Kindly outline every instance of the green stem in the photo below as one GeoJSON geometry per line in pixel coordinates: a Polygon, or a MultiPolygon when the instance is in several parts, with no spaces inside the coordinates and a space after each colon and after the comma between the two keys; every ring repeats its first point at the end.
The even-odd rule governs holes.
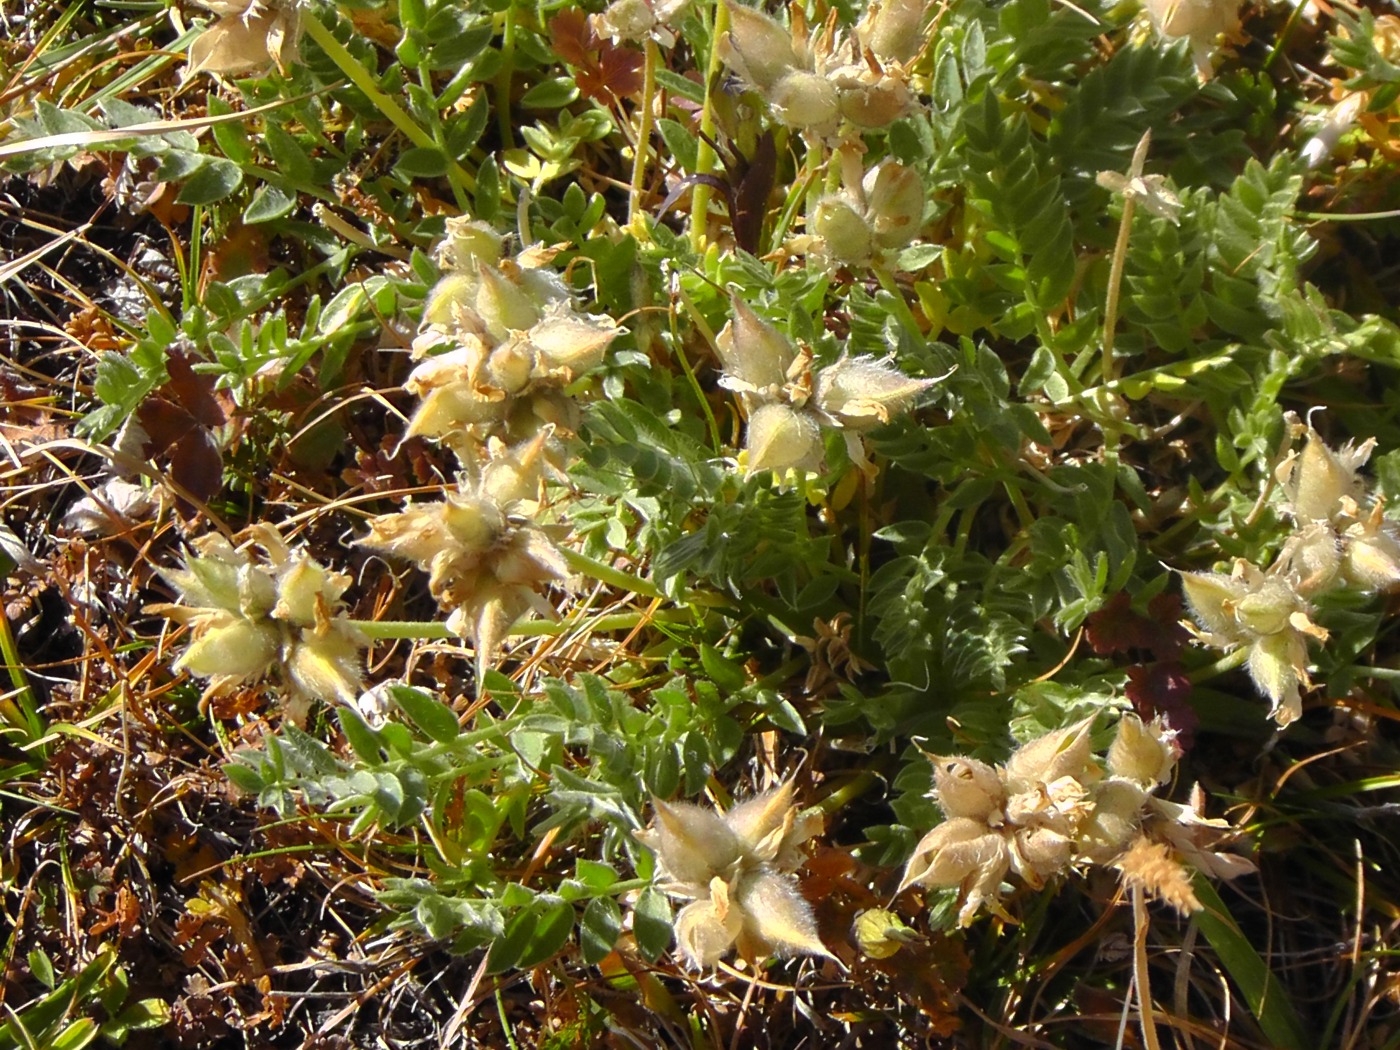
{"type": "Polygon", "coordinates": [[[893,297],[895,312],[911,338],[918,340],[923,337],[923,333],[893,275],[886,266],[876,263],[872,267],[881,287],[893,297]]]}
{"type": "Polygon", "coordinates": [[[824,179],[828,172],[828,166],[820,145],[816,145],[804,138],[803,142],[806,147],[803,164],[803,179],[807,188],[804,209],[805,216],[810,219],[814,210],[824,191],[824,179]]]}
{"type": "Polygon", "coordinates": [[[654,583],[572,550],[564,549],[562,553],[566,562],[573,571],[608,584],[620,590],[641,596],[656,599],[665,599],[665,594],[654,583]]]}
{"type": "Polygon", "coordinates": [[[799,209],[807,198],[807,191],[819,173],[804,168],[803,172],[790,188],[773,230],[770,243],[780,246],[785,240],[799,209]]]}
{"type": "Polygon", "coordinates": [[[1211,664],[1196,670],[1188,675],[1188,679],[1194,684],[1198,684],[1238,668],[1247,662],[1249,654],[1249,647],[1240,647],[1211,664]]]}
{"type": "Polygon", "coordinates": [[[1356,668],[1356,673],[1364,677],[1380,680],[1395,681],[1400,680],[1400,668],[1371,667],[1367,668],[1356,668]]]}
{"type": "Polygon", "coordinates": [[[659,55],[659,48],[655,41],[649,38],[645,42],[644,64],[641,108],[629,198],[629,225],[636,229],[644,186],[646,166],[650,153],[650,144],[654,115],[654,99],[656,91],[656,71],[659,55]]]}
{"type": "MultiPolygon", "coordinates": [[[[711,439],[711,446],[717,454],[723,449],[724,443],[714,413],[685,350],[685,344],[677,329],[677,316],[675,310],[670,310],[670,321],[676,356],[687,378],[687,382],[706,419],[711,439]]],[[[719,352],[715,346],[715,334],[679,282],[676,286],[677,297],[698,331],[702,334],[717,357],[719,352]]]]}
{"type": "Polygon", "coordinates": [[[1142,172],[1151,141],[1150,128],[1141,137],[1134,150],[1127,175],[1118,190],[1123,196],[1123,210],[1111,265],[1105,310],[1101,363],[1101,372],[1104,383],[1112,383],[1118,377],[1118,368],[1113,356],[1113,346],[1115,338],[1119,298],[1137,197],[1141,190],[1142,172]]]}
{"type": "Polygon", "coordinates": [[[1136,198],[1128,193],[1124,198],[1122,216],[1111,264],[1104,319],[1104,331],[1102,345],[1101,370],[1104,383],[1112,382],[1118,378],[1118,366],[1113,354],[1121,286],[1129,244],[1132,220],[1136,205],[1136,198]]]}
{"type": "MultiPolygon", "coordinates": [[[[313,16],[303,19],[305,31],[326,53],[357,89],[367,96],[379,111],[417,147],[441,151],[441,147],[402,107],[379,88],[370,72],[335,38],[330,29],[313,16]]],[[[456,159],[448,156],[448,178],[460,189],[473,192],[475,184],[473,177],[460,166],[456,159]]]]}
{"type": "MultiPolygon", "coordinates": [[[[436,104],[431,71],[425,62],[420,62],[417,68],[419,83],[425,98],[435,100],[429,116],[432,124],[430,131],[431,137],[444,156],[450,156],[446,140],[446,133],[441,117],[441,108],[436,104]]],[[[471,206],[471,202],[463,187],[454,180],[449,180],[454,194],[454,200],[460,212],[468,212],[471,206]]]]}
{"type": "Polygon", "coordinates": [[[1035,518],[1023,494],[1015,482],[1009,479],[1003,481],[1003,487],[1016,513],[1022,529],[1029,531],[1034,524],[1035,518]]]}
{"type": "Polygon", "coordinates": [[[204,210],[203,206],[197,204],[192,210],[190,229],[190,242],[187,266],[188,280],[183,284],[183,310],[187,314],[198,297],[198,287],[201,264],[200,258],[202,249],[204,210]]]}
{"type": "Polygon", "coordinates": [[[510,103],[512,83],[513,60],[515,48],[515,9],[512,5],[504,12],[503,21],[502,43],[500,48],[501,66],[495,78],[494,87],[499,131],[503,149],[510,149],[514,145],[510,103]]]}
{"type": "MultiPolygon", "coordinates": [[[[22,734],[24,743],[37,741],[44,735],[45,729],[44,723],[38,712],[37,702],[27,677],[12,634],[7,616],[0,616],[0,656],[4,662],[4,671],[14,689],[6,695],[0,697],[0,720],[13,728],[4,731],[22,734]]],[[[40,750],[39,758],[47,758],[47,748],[40,750]]]]}
{"type": "Polygon", "coordinates": [[[373,640],[413,639],[436,640],[444,640],[457,637],[448,630],[445,623],[433,621],[379,621],[350,619],[345,622],[366,638],[373,640]]]}
{"type": "MultiPolygon", "coordinates": [[[[729,12],[722,0],[717,0],[715,10],[706,75],[704,103],[700,115],[700,130],[703,134],[697,147],[695,175],[708,176],[714,171],[716,156],[708,141],[714,139],[716,132],[713,98],[714,89],[720,82],[720,71],[722,64],[719,53],[719,41],[729,28],[729,12]]],[[[699,182],[692,191],[690,235],[691,246],[697,254],[703,252],[706,242],[708,211],[711,195],[711,187],[699,182]]]]}
{"type": "Polygon", "coordinates": [[[825,796],[812,808],[829,816],[839,811],[855,799],[865,794],[878,781],[873,771],[865,770],[855,775],[825,796]]]}
{"type": "MultiPolygon", "coordinates": [[[[653,613],[635,612],[609,614],[581,620],[573,617],[562,621],[542,620],[524,620],[512,625],[507,634],[513,637],[540,637],[560,635],[571,629],[584,626],[593,631],[612,632],[634,628],[643,622],[688,622],[695,618],[688,609],[659,609],[653,613]]],[[[375,640],[413,639],[434,640],[456,639],[443,622],[433,621],[383,621],[351,620],[347,622],[366,637],[375,640]]]]}
{"type": "Polygon", "coordinates": [[[498,983],[495,990],[494,997],[500,1024],[506,1040],[509,1050],[520,1050],[514,1037],[512,1025],[507,1012],[502,989],[502,985],[498,983]]]}

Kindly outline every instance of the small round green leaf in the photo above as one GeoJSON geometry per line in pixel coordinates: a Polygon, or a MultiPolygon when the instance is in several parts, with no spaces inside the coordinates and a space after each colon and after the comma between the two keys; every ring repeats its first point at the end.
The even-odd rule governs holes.
{"type": "Polygon", "coordinates": [[[415,147],[407,150],[399,157],[394,169],[397,174],[410,178],[436,178],[445,174],[448,167],[448,160],[441,150],[431,147],[415,147]]]}
{"type": "Polygon", "coordinates": [[[295,196],[273,185],[263,184],[258,187],[244,213],[244,222],[251,224],[263,223],[281,218],[289,214],[295,207],[297,202],[295,196]]]}
{"type": "Polygon", "coordinates": [[[427,693],[410,687],[396,685],[389,688],[390,695],[399,708],[431,739],[437,742],[448,742],[456,739],[460,731],[456,716],[451,709],[427,693]]]}
{"type": "Polygon", "coordinates": [[[653,962],[669,947],[673,936],[672,912],[664,893],[653,886],[645,889],[639,897],[634,910],[634,929],[640,951],[648,961],[653,962]]]}
{"type": "Polygon", "coordinates": [[[570,77],[559,77],[542,81],[526,92],[521,99],[521,104],[527,107],[547,109],[558,109],[575,101],[579,95],[579,89],[576,80],[570,77]]]}
{"type": "Polygon", "coordinates": [[[193,205],[202,205],[216,202],[230,195],[243,183],[243,171],[231,161],[220,158],[208,158],[189,176],[177,198],[178,203],[193,205]]]}
{"type": "Polygon", "coordinates": [[[579,928],[580,943],[583,959],[590,964],[597,964],[610,953],[621,930],[622,914],[617,902],[612,897],[597,897],[592,900],[585,910],[579,928]]]}
{"type": "Polygon", "coordinates": [[[559,952],[567,942],[573,930],[575,921],[575,910],[572,904],[560,902],[547,906],[537,917],[531,937],[518,962],[520,968],[529,968],[537,965],[559,952]]]}

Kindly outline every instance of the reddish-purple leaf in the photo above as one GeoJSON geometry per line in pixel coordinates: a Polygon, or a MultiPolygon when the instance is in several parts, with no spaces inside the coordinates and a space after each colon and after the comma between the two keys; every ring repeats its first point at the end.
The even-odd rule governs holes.
{"type": "Polygon", "coordinates": [[[1176,661],[1162,661],[1151,664],[1130,667],[1127,672],[1129,680],[1125,693],[1139,716],[1146,721],[1160,715],[1171,729],[1178,733],[1178,742],[1184,751],[1189,750],[1194,741],[1194,734],[1199,725],[1199,717],[1189,702],[1192,686],[1182,664],[1176,661]]]}

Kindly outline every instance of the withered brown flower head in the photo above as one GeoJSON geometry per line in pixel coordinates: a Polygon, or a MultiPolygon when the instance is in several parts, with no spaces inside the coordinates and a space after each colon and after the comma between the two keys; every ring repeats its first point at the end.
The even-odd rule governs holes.
{"type": "Polygon", "coordinates": [[[1154,797],[1153,792],[1170,779],[1176,763],[1175,735],[1159,722],[1144,723],[1134,714],[1123,714],[1105,760],[1094,756],[1091,739],[1092,717],[1025,743],[999,768],[966,756],[933,756],[935,796],[947,819],[925,835],[908,861],[901,887],[958,888],[960,898],[959,923],[966,926],[984,909],[1010,920],[1001,903],[1002,883],[1013,874],[1033,889],[1073,868],[1096,864],[1113,865],[1128,879],[1186,912],[1200,905],[1180,888],[1190,882],[1184,863],[1226,878],[1252,868],[1243,858],[1213,853],[1207,836],[1217,837],[1228,825],[1201,817],[1198,807],[1179,807],[1154,797]]]}
{"type": "Polygon", "coordinates": [[[219,16],[215,22],[204,29],[190,45],[186,77],[201,72],[229,75],[264,70],[273,65],[284,71],[298,58],[303,6],[298,0],[195,0],[203,7],[219,16]]]}

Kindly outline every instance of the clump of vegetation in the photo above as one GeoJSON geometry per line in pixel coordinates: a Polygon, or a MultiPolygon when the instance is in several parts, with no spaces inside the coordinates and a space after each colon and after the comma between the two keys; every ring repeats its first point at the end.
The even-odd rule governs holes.
{"type": "Polygon", "coordinates": [[[5,24],[0,149],[6,182],[5,503],[1,804],[11,830],[0,871],[9,922],[0,1045],[431,1046],[1087,1044],[1210,1039],[1244,1047],[1385,1046],[1400,1036],[1393,952],[1396,851],[1380,820],[1395,803],[1400,529],[1389,512],[1400,477],[1394,144],[1399,20],[1348,6],[952,0],[756,6],[735,1],[98,3],[33,7],[5,24]]]}

